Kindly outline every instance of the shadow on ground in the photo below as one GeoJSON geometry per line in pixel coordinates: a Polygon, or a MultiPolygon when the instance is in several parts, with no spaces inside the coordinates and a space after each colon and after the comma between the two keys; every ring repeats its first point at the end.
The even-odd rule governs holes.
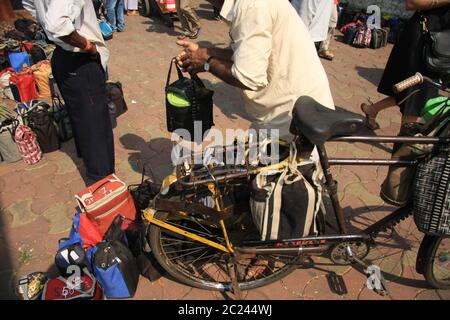
{"type": "Polygon", "coordinates": [[[11,254],[10,248],[10,244],[8,238],[7,226],[4,220],[5,216],[0,207],[0,238],[1,242],[0,247],[0,254],[1,258],[0,269],[0,300],[5,300],[18,299],[14,292],[14,285],[15,271],[14,273],[15,266],[11,254]]]}
{"type": "Polygon", "coordinates": [[[131,151],[128,156],[128,161],[132,169],[136,172],[141,173],[152,178],[156,182],[160,182],[173,171],[174,167],[172,164],[171,155],[173,144],[168,138],[157,138],[147,142],[141,137],[131,133],[127,133],[119,138],[121,143],[126,149],[131,151]]]}
{"type": "Polygon", "coordinates": [[[357,71],[358,75],[370,82],[377,87],[378,87],[381,78],[383,74],[384,70],[379,68],[369,68],[361,66],[356,66],[355,69],[357,71]]]}

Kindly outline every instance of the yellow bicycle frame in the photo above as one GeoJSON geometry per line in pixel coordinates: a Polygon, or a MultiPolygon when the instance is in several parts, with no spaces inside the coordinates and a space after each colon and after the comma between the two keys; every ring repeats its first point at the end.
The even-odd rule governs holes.
{"type": "MultiPolygon", "coordinates": [[[[155,218],[154,215],[157,211],[151,208],[146,208],[148,209],[143,210],[143,218],[151,223],[156,225],[160,227],[181,235],[185,237],[204,244],[219,250],[226,253],[233,253],[233,247],[229,239],[227,230],[223,219],[220,220],[220,225],[226,242],[226,246],[223,245],[200,236],[194,233],[187,231],[175,226],[168,223],[162,220],[155,218]]],[[[285,168],[289,161],[289,158],[277,164],[272,165],[260,168],[255,171],[260,172],[271,170],[279,170],[285,168]]],[[[220,198],[217,192],[216,188],[214,184],[211,184],[207,186],[211,192],[216,203],[217,209],[219,211],[221,211],[220,198]]]]}

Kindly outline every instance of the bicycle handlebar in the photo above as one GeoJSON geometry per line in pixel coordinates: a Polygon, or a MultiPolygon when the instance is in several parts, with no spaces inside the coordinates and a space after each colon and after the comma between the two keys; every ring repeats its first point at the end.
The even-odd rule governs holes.
{"type": "Polygon", "coordinates": [[[395,93],[399,93],[407,89],[417,85],[419,84],[426,83],[437,89],[442,90],[450,93],[450,89],[448,84],[437,82],[432,79],[425,76],[424,76],[418,72],[415,75],[408,78],[394,85],[393,86],[393,90],[395,93]]]}
{"type": "Polygon", "coordinates": [[[408,78],[398,83],[393,86],[393,90],[395,93],[399,93],[409,88],[422,83],[424,82],[424,78],[421,74],[417,72],[415,75],[408,78]]]}

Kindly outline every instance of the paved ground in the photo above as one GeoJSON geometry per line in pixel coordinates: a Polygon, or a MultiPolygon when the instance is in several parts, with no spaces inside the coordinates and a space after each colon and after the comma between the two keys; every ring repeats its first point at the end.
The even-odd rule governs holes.
{"type": "MultiPolygon", "coordinates": [[[[63,145],[60,151],[45,155],[41,162],[31,167],[21,162],[0,166],[0,298],[12,298],[11,286],[16,276],[39,270],[51,270],[58,239],[67,235],[75,208],[73,195],[83,187],[83,167],[75,155],[73,141],[63,145]]],[[[127,17],[126,32],[115,34],[108,46],[111,50],[110,79],[122,81],[129,110],[120,120],[115,135],[117,174],[128,183],[139,182],[143,162],[150,163],[159,178],[171,170],[169,136],[165,129],[163,90],[170,59],[179,51],[175,43],[177,31],[170,30],[157,21],[142,17],[127,17]]],[[[416,231],[413,221],[409,219],[400,224],[394,231],[380,235],[377,239],[380,244],[371,254],[373,261],[382,267],[389,282],[390,294],[382,298],[365,287],[366,277],[351,267],[335,267],[324,257],[315,258],[316,265],[312,268],[297,270],[286,278],[269,286],[243,294],[248,299],[450,299],[450,292],[429,289],[421,275],[414,272],[414,265],[418,245],[422,235],[416,231]],[[333,272],[344,277],[346,290],[335,294],[330,286],[329,277],[333,272]]],[[[323,61],[327,72],[336,104],[359,113],[359,104],[368,99],[375,101],[382,97],[375,90],[392,46],[377,50],[353,48],[341,43],[339,34],[331,46],[337,57],[333,62],[323,61]]],[[[379,187],[386,174],[386,168],[337,167],[334,171],[338,180],[349,226],[357,230],[394,209],[378,198],[379,187]]],[[[209,88],[215,89],[215,121],[218,129],[248,127],[238,91],[208,75],[204,77],[209,88]]],[[[218,293],[189,288],[164,277],[152,283],[142,277],[135,299],[222,299],[231,297],[218,293]]],[[[227,25],[212,19],[212,9],[200,0],[198,11],[202,19],[203,29],[199,41],[204,44],[223,46],[228,44],[227,25]]],[[[387,157],[390,146],[357,144],[349,145],[329,143],[329,152],[334,156],[387,157]]],[[[379,120],[382,128],[376,134],[396,134],[399,127],[400,113],[394,109],[381,113],[379,120]]]]}

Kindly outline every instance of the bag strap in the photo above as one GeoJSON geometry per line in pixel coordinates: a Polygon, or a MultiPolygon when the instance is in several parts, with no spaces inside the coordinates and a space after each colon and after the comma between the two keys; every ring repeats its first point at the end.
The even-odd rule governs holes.
{"type": "Polygon", "coordinates": [[[176,60],[177,59],[173,58],[171,60],[169,69],[167,77],[166,86],[166,90],[170,83],[171,74],[172,70],[172,66],[175,65],[177,72],[179,80],[180,79],[184,79],[184,76],[181,70],[176,62],[176,60]]]}

